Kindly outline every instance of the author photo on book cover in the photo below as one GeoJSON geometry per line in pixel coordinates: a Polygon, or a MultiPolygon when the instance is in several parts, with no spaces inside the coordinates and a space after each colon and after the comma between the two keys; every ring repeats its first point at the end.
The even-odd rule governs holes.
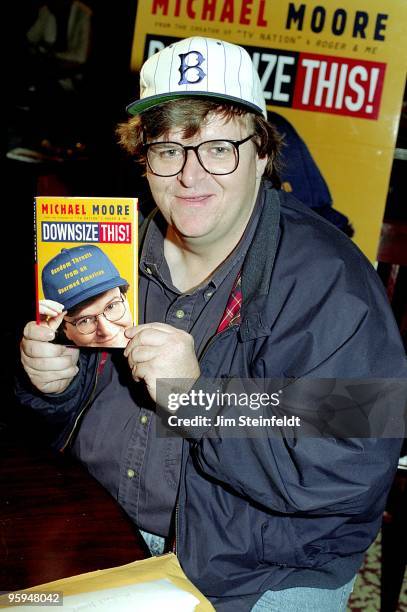
{"type": "Polygon", "coordinates": [[[39,300],[39,312],[42,325],[47,325],[55,334],[54,343],[72,345],[83,347],[109,347],[124,348],[129,341],[124,334],[125,329],[133,325],[132,315],[126,296],[129,286],[109,257],[95,244],[64,249],[44,266],[42,273],[42,288],[45,299],[39,300]]]}

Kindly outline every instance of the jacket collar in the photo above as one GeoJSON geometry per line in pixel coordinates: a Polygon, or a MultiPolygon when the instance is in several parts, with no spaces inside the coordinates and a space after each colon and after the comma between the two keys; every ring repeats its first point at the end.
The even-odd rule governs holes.
{"type": "Polygon", "coordinates": [[[254,238],[245,259],[242,270],[242,287],[243,301],[241,313],[242,322],[240,330],[241,340],[246,340],[270,334],[270,327],[265,325],[261,316],[261,304],[265,302],[270,290],[271,276],[274,264],[280,233],[280,199],[277,190],[273,188],[270,182],[264,181],[262,187],[265,200],[254,238]]]}

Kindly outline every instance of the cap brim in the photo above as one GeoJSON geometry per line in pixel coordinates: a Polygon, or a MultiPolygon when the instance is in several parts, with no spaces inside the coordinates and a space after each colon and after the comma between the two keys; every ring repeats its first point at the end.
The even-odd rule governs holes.
{"type": "Polygon", "coordinates": [[[127,113],[132,116],[142,113],[154,107],[171,100],[182,98],[186,99],[188,98],[195,97],[203,99],[209,99],[217,101],[221,103],[229,102],[248,109],[252,112],[263,115],[265,111],[256,105],[242,99],[228,95],[222,95],[205,91],[190,91],[186,92],[171,92],[164,94],[159,94],[141,99],[130,103],[126,108],[127,113]]]}
{"type": "Polygon", "coordinates": [[[117,278],[111,279],[97,285],[91,287],[64,301],[65,300],[61,299],[65,309],[69,310],[82,302],[105,292],[109,290],[120,286],[129,284],[126,280],[121,277],[117,278]]]}

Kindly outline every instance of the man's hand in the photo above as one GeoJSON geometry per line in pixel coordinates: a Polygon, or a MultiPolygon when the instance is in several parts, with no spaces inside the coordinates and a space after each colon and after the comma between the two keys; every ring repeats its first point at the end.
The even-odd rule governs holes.
{"type": "Polygon", "coordinates": [[[47,299],[40,299],[39,302],[39,312],[41,316],[41,320],[45,320],[49,321],[50,317],[56,317],[60,314],[64,312],[64,306],[60,303],[53,300],[47,299]]]}
{"type": "Polygon", "coordinates": [[[145,324],[126,329],[125,334],[130,340],[124,352],[130,366],[134,380],[138,381],[144,380],[151,397],[156,402],[156,380],[161,378],[178,379],[190,379],[194,381],[200,376],[200,370],[194,348],[194,341],[191,335],[170,325],[158,322],[145,324]]]}
{"type": "Polygon", "coordinates": [[[29,322],[25,327],[21,344],[21,362],[33,385],[40,391],[46,393],[60,393],[66,389],[78,372],[77,362],[79,357],[79,349],[49,343],[55,338],[55,333],[62,321],[65,313],[63,312],[39,324],[33,321],[29,322]]]}

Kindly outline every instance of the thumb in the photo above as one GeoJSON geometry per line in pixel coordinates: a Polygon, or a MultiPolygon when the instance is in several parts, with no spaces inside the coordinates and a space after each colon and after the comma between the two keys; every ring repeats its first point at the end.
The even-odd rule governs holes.
{"type": "Polygon", "coordinates": [[[70,356],[73,365],[76,365],[77,362],[79,357],[79,349],[78,349],[74,347],[65,347],[64,353],[62,354],[69,356],[70,356]]]}
{"type": "Polygon", "coordinates": [[[132,338],[135,336],[137,327],[135,326],[133,326],[125,329],[124,334],[127,338],[132,338]]]}
{"type": "Polygon", "coordinates": [[[56,332],[56,331],[59,327],[61,324],[66,313],[66,311],[63,312],[55,317],[50,318],[47,322],[48,327],[53,331],[56,332]]]}

